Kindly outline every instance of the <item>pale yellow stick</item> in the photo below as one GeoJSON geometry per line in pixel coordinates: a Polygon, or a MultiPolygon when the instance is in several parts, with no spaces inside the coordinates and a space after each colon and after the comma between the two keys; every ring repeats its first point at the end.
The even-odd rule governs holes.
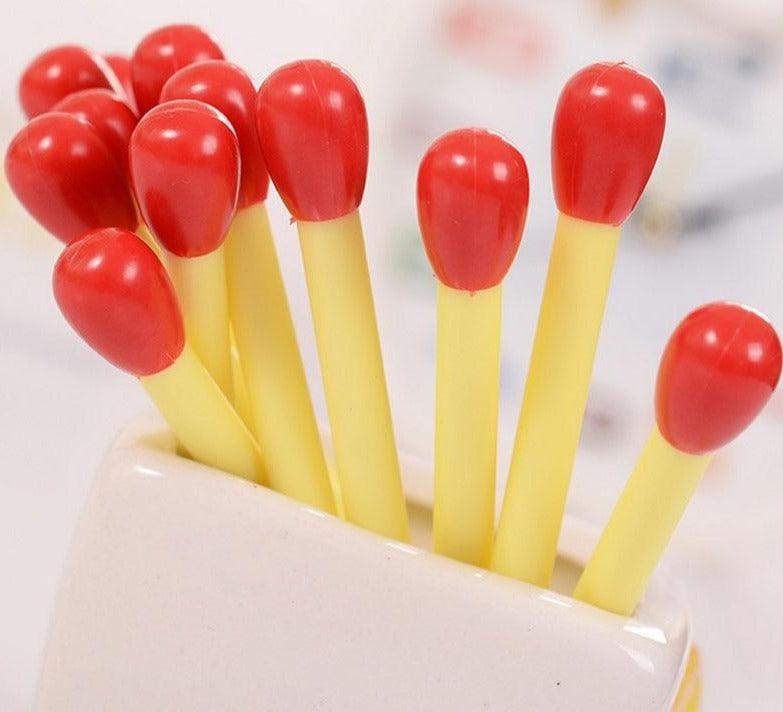
{"type": "Polygon", "coordinates": [[[681,684],[675,700],[670,712],[699,712],[701,709],[702,687],[703,685],[700,655],[697,647],[692,645],[681,684]]]}
{"type": "Polygon", "coordinates": [[[438,282],[438,321],[436,393],[435,470],[435,495],[433,519],[434,551],[479,566],[487,566],[490,560],[494,527],[496,451],[499,383],[501,303],[501,285],[474,293],[453,289],[438,282]]]}
{"type": "Polygon", "coordinates": [[[681,452],[668,443],[654,426],[631,476],[574,591],[574,597],[609,611],[627,616],[632,614],[644,592],[646,585],[711,459],[712,454],[694,455],[681,452]]]}
{"type": "Polygon", "coordinates": [[[165,261],[181,307],[187,339],[206,368],[229,399],[233,400],[229,329],[229,317],[224,254],[224,246],[204,256],[185,258],[167,252],[165,261]]]}
{"type": "Polygon", "coordinates": [[[409,540],[407,516],[402,489],[363,237],[359,215],[356,211],[344,217],[326,222],[297,222],[298,227],[339,478],[346,519],[363,527],[400,540],[409,540]]]}
{"type": "Polygon", "coordinates": [[[232,378],[233,404],[239,416],[252,432],[254,431],[253,415],[239,352],[233,332],[231,335],[231,358],[232,378]]]}
{"type": "Polygon", "coordinates": [[[136,234],[154,251],[156,255],[165,266],[163,250],[146,225],[142,220],[139,224],[136,230],[136,234]]]}
{"type": "Polygon", "coordinates": [[[327,467],[310,397],[265,205],[260,203],[237,213],[225,245],[231,319],[250,400],[253,428],[263,453],[271,488],[333,514],[335,509],[327,467]]]}
{"type": "Polygon", "coordinates": [[[518,425],[506,490],[492,558],[492,570],[545,587],[549,586],[572,468],[580,433],[594,358],[620,231],[619,227],[589,223],[561,215],[557,225],[518,425]]]}
{"type": "Polygon", "coordinates": [[[171,428],[178,441],[196,461],[260,483],[264,481],[261,453],[250,432],[236,413],[230,403],[189,346],[185,345],[182,353],[169,367],[156,374],[139,378],[141,383],[171,428]]]}

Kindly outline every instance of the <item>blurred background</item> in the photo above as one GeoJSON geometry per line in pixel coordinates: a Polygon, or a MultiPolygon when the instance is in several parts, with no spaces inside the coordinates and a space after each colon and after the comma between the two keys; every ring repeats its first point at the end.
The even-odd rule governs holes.
{"type": "MultiPolygon", "coordinates": [[[[323,56],[344,65],[357,79],[367,102],[371,133],[371,163],[363,213],[399,448],[423,458],[431,457],[433,435],[435,286],[421,247],[415,215],[414,182],[418,161],[432,138],[459,125],[483,125],[507,135],[526,155],[531,177],[531,208],[520,254],[505,284],[499,488],[503,486],[555,220],[549,173],[549,130],[556,97],[565,80],[581,66],[602,59],[625,59],[657,79],[668,100],[668,124],[662,154],[646,194],[623,232],[568,509],[599,524],[605,520],[653,420],[652,397],[656,364],[668,334],[687,311],[706,301],[723,298],[753,304],[783,329],[783,6],[778,0],[446,0],[291,0],[266,3],[140,0],[130,4],[91,0],[30,0],[7,12],[0,27],[5,70],[0,76],[0,139],[4,148],[24,121],[16,99],[16,78],[33,55],[55,43],[79,43],[101,52],[131,52],[140,38],[158,25],[174,22],[201,23],[216,36],[228,58],[244,66],[258,83],[274,67],[297,57],[323,56]]],[[[130,418],[150,407],[138,385],[93,354],[65,325],[51,297],[50,274],[59,246],[18,207],[4,179],[0,182],[0,517],[0,711],[18,712],[29,708],[48,617],[71,533],[97,464],[115,434],[130,418]]],[[[779,610],[783,584],[783,393],[778,394],[753,428],[715,459],[666,556],[666,564],[685,587],[693,608],[696,640],[703,654],[706,712],[783,709],[783,616],[779,610]]],[[[317,408],[324,409],[296,237],[278,197],[269,200],[277,241],[317,408]]]]}

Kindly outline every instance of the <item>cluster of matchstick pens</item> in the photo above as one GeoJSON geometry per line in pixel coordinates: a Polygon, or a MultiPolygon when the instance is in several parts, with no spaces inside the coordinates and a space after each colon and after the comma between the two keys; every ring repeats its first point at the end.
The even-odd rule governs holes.
{"type": "MultiPolygon", "coordinates": [[[[54,48],[34,59],[20,81],[20,99],[30,120],[9,145],[4,166],[13,191],[36,220],[67,245],[53,270],[55,298],[70,325],[104,358],[139,379],[191,458],[252,480],[385,536],[405,541],[409,534],[359,212],[368,162],[368,127],[363,99],[349,74],[325,60],[295,61],[272,72],[257,91],[249,79],[198,26],[178,25],[159,29],[143,39],[130,59],[104,58],[74,45],[54,48]],[[270,177],[298,228],[335,456],[336,479],[330,481],[264,204],[270,177]]],[[[431,144],[421,163],[417,187],[418,213],[424,246],[437,279],[437,350],[434,551],[545,587],[549,582],[621,225],[636,205],[657,160],[665,125],[665,101],[653,81],[622,62],[587,66],[567,81],[555,111],[552,138],[553,185],[559,215],[500,520],[495,532],[495,481],[499,375],[501,283],[519,247],[528,207],[528,173],[522,154],[496,133],[474,127],[449,132],[431,144]]],[[[573,595],[619,614],[631,615],[713,452],[738,435],[766,404],[780,378],[781,346],[774,329],[759,313],[737,304],[719,301],[696,309],[679,324],[663,352],[656,388],[656,424],[573,595]]]]}

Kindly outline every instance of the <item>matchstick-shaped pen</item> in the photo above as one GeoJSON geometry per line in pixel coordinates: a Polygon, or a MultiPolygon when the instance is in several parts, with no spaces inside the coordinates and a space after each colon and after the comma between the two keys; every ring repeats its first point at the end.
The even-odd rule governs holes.
{"type": "Polygon", "coordinates": [[[250,422],[263,453],[270,487],[325,511],[334,512],[335,506],[325,458],[299,350],[266,207],[269,178],[261,153],[255,118],[255,90],[249,77],[236,65],[220,60],[200,62],[181,69],[167,81],[161,93],[161,100],[194,99],[208,103],[226,116],[236,131],[241,158],[241,174],[238,208],[225,242],[226,268],[231,322],[240,357],[242,374],[249,398],[250,422]]]}
{"type": "Polygon", "coordinates": [[[659,369],[656,387],[656,422],[635,468],[575,589],[574,597],[610,611],[627,616],[632,614],[643,594],[647,583],[714,453],[736,437],[752,422],[770,398],[779,380],[781,369],[781,345],[775,330],[763,316],[742,305],[724,302],[705,305],[692,312],[677,327],[664,350],[659,369]]]}
{"type": "Polygon", "coordinates": [[[559,214],[519,418],[507,484],[492,559],[493,570],[544,587],[549,587],[571,473],[580,433],[595,353],[621,227],[636,205],[656,162],[664,131],[665,105],[659,89],[650,79],[623,63],[590,65],[573,76],[563,89],[555,113],[552,136],[552,167],[554,191],[559,214]]]}
{"type": "Polygon", "coordinates": [[[358,208],[364,192],[368,157],[368,129],[364,102],[354,81],[338,66],[322,60],[302,60],[287,65],[273,72],[261,85],[256,104],[258,132],[266,165],[279,194],[297,223],[343,501],[347,519],[363,527],[400,540],[408,540],[409,532],[364,242],[358,208]]]}
{"type": "Polygon", "coordinates": [[[153,251],[136,235],[125,230],[107,228],[89,233],[65,248],[55,267],[53,282],[55,298],[62,312],[75,331],[95,350],[115,366],[137,377],[169,424],[176,438],[195,460],[257,482],[264,481],[259,447],[222,392],[185,341],[182,319],[173,289],[165,270],[153,251]]]}
{"type": "Polygon", "coordinates": [[[240,166],[237,138],[228,120],[214,108],[201,102],[186,100],[158,105],[141,119],[130,140],[130,169],[135,193],[146,223],[166,252],[165,259],[181,305],[188,340],[207,369],[231,401],[233,391],[229,331],[229,318],[223,244],[236,208],[240,166]]]}
{"type": "Polygon", "coordinates": [[[425,248],[437,279],[438,303],[435,454],[435,493],[433,519],[434,551],[476,565],[487,567],[491,553],[494,529],[501,320],[501,284],[518,250],[527,213],[529,193],[528,173],[523,156],[503,138],[481,128],[455,130],[434,141],[423,158],[418,172],[417,197],[419,221],[425,248]]]}

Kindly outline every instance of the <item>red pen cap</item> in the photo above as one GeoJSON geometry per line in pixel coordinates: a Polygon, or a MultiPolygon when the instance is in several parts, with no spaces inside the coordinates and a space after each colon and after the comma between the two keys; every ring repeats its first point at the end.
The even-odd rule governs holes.
{"type": "Polygon", "coordinates": [[[122,92],[121,84],[107,62],[100,56],[82,47],[73,45],[62,45],[48,50],[37,56],[25,69],[20,79],[18,92],[22,108],[29,119],[48,111],[67,95],[87,88],[106,88],[122,92]]]}
{"type": "Polygon", "coordinates": [[[157,29],[142,39],[131,57],[131,78],[134,95],[140,114],[143,115],[158,103],[162,87],[169,78],[181,68],[203,60],[224,58],[222,50],[207,32],[198,26],[187,24],[174,24],[157,29]]]}
{"type": "Polygon", "coordinates": [[[198,101],[180,100],[158,105],[140,120],[131,138],[130,149],[130,168],[135,194],[146,223],[166,250],[180,257],[195,257],[211,253],[222,245],[235,213],[239,183],[240,162],[237,138],[228,120],[213,107],[198,101]]]}
{"type": "Polygon", "coordinates": [[[108,54],[103,57],[114,72],[124,91],[124,95],[133,109],[137,112],[137,108],[133,92],[130,70],[130,58],[124,55],[118,54],[108,54]]]}
{"type": "Polygon", "coordinates": [[[162,89],[160,98],[162,102],[179,99],[193,99],[203,101],[220,111],[231,123],[237,136],[241,159],[241,175],[238,207],[244,208],[265,200],[268,194],[269,178],[260,148],[255,119],[255,90],[249,77],[240,67],[223,60],[208,60],[181,69],[168,80],[162,89]]]}
{"type": "Polygon", "coordinates": [[[580,70],[567,83],[561,93],[555,113],[552,132],[552,173],[555,198],[559,210],[569,216],[591,222],[618,226],[625,221],[636,205],[648,181],[658,156],[665,128],[665,102],[660,90],[652,80],[625,63],[598,63],[580,70]]]}
{"type": "Polygon", "coordinates": [[[727,302],[717,302],[705,305],[691,312],[676,328],[665,348],[659,368],[656,389],[656,417],[660,433],[676,448],[686,453],[699,454],[714,451],[738,436],[755,418],[768,401],[778,382],[781,370],[781,344],[775,331],[765,317],[747,307],[727,302]]]}
{"type": "Polygon", "coordinates": [[[368,163],[368,128],[364,102],[353,79],[340,67],[324,60],[299,60],[277,69],[263,83],[258,93],[256,108],[258,132],[264,158],[272,180],[289,211],[296,220],[311,221],[325,221],[345,216],[357,209],[363,197],[368,163]]]}
{"type": "Polygon", "coordinates": [[[70,94],[58,103],[53,110],[71,114],[91,124],[112,154],[124,175],[128,176],[128,148],[131,135],[138,121],[138,117],[125,98],[108,89],[89,89],[70,94]]]}
{"type": "Polygon", "coordinates": [[[164,268],[152,250],[136,234],[116,228],[106,228],[89,233],[65,248],[55,266],[53,280],[54,295],[60,309],[71,326],[92,348],[117,367],[136,376],[146,376],[160,372],[172,364],[182,352],[184,345],[184,331],[182,319],[172,285],[164,268]]]}
{"type": "Polygon", "coordinates": [[[518,250],[526,218],[529,199],[529,183],[526,163],[521,153],[502,137],[483,129],[469,128],[450,132],[436,140],[427,151],[419,167],[417,186],[418,217],[426,252],[438,279],[449,287],[473,292],[496,286],[503,280],[518,250]]]}
{"type": "Polygon", "coordinates": [[[47,230],[67,244],[92,229],[109,226],[119,226],[132,230],[137,227],[138,219],[126,178],[110,151],[90,124],[68,113],[46,113],[30,121],[11,141],[5,155],[5,172],[13,192],[29,213],[47,230]]]}

